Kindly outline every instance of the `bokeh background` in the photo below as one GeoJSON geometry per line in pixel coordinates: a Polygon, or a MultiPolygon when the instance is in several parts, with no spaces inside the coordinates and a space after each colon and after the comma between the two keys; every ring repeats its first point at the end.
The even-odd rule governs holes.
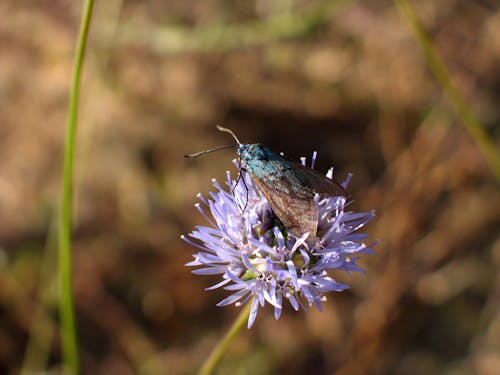
{"type": "MultiPolygon", "coordinates": [[[[235,154],[229,150],[186,161],[182,154],[233,143],[231,137],[214,129],[217,123],[233,129],[245,143],[261,142],[293,159],[319,151],[318,168],[325,170],[334,164],[339,182],[351,171],[354,175],[351,185],[355,210],[377,210],[377,218],[367,227],[372,239],[380,239],[376,254],[361,259],[366,275],[334,275],[353,286],[349,291],[329,295],[324,311],[295,312],[290,309],[276,322],[270,309],[261,310],[254,328],[239,335],[219,369],[219,374],[500,374],[500,192],[494,175],[432,75],[410,31],[391,1],[352,1],[264,0],[149,1],[109,0],[96,2],[85,66],[77,143],[75,181],[74,283],[83,374],[193,374],[239,311],[234,307],[218,308],[214,305],[226,295],[223,291],[203,291],[216,280],[192,275],[184,265],[195,251],[178,238],[205,221],[193,207],[196,193],[211,191],[211,178],[223,179],[235,154]]],[[[0,374],[58,374],[60,370],[60,340],[57,327],[56,246],[55,226],[59,194],[69,86],[81,1],[0,1],[0,374]]],[[[457,85],[497,146],[500,138],[500,10],[495,0],[414,1],[415,10],[457,85]]]]}

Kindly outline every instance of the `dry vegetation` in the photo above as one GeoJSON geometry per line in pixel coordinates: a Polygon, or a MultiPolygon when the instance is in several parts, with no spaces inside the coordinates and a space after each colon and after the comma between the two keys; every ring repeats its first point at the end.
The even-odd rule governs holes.
{"type": "MultiPolygon", "coordinates": [[[[223,178],[235,155],[229,150],[186,162],[182,154],[231,143],[230,137],[215,130],[217,122],[234,130],[244,142],[261,142],[294,158],[319,150],[319,169],[335,164],[338,180],[354,172],[351,185],[357,210],[376,209],[378,216],[367,230],[380,241],[377,254],[363,258],[366,275],[335,275],[354,286],[349,292],[331,294],[323,312],[296,313],[288,309],[277,323],[268,309],[261,313],[253,329],[238,336],[219,374],[454,374],[497,375],[500,367],[500,191],[491,169],[448,102],[396,8],[390,1],[222,1],[104,1],[96,4],[84,74],[76,160],[75,294],[84,374],[192,374],[238,311],[214,306],[225,293],[203,291],[213,280],[192,275],[184,265],[194,251],[178,238],[203,220],[193,207],[196,192],[209,192],[211,177],[223,178]]],[[[17,374],[22,369],[46,368],[57,374],[60,363],[55,286],[56,252],[53,230],[58,201],[67,99],[80,2],[58,1],[1,1],[0,6],[0,332],[0,373],[17,374]]],[[[500,11],[495,1],[418,1],[417,13],[461,91],[497,144],[500,136],[500,11]]]]}

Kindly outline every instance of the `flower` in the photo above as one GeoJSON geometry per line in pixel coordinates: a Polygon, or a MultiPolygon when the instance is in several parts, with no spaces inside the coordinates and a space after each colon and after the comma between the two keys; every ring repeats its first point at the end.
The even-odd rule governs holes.
{"type": "MultiPolygon", "coordinates": [[[[280,317],[283,307],[283,301],[287,300],[295,310],[315,305],[320,311],[326,292],[347,290],[347,285],[338,282],[330,275],[331,271],[339,270],[360,272],[364,271],[356,263],[360,254],[374,253],[371,248],[375,243],[367,245],[363,242],[368,236],[357,231],[374,218],[374,211],[358,213],[346,211],[347,202],[345,197],[339,196],[321,199],[316,194],[315,199],[318,209],[318,232],[316,238],[309,238],[308,234],[298,237],[288,232],[275,216],[270,204],[247,173],[241,172],[235,182],[227,171],[227,191],[213,178],[213,185],[217,190],[211,193],[208,199],[201,195],[197,195],[206,209],[198,202],[195,206],[208,222],[210,226],[199,226],[187,236],[180,236],[183,240],[200,249],[186,266],[200,266],[192,273],[200,275],[222,275],[222,281],[206,289],[211,290],[222,287],[232,294],[219,302],[218,307],[233,304],[240,306],[251,300],[252,305],[248,321],[248,329],[253,325],[260,305],[264,306],[266,302],[273,306],[276,320],[280,317]]],[[[333,174],[333,168],[325,175],[331,179],[333,174]]],[[[313,168],[316,157],[316,151],[312,158],[311,168],[313,168]]],[[[350,174],[342,186],[346,187],[350,179],[350,174]]],[[[303,164],[307,163],[305,158],[301,158],[303,164]]]]}

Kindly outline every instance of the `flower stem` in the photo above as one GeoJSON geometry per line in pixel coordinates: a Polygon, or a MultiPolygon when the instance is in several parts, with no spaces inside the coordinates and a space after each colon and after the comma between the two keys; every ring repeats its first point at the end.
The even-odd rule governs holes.
{"type": "Polygon", "coordinates": [[[212,374],[215,368],[220,361],[227,350],[229,345],[243,327],[247,321],[249,316],[252,304],[252,301],[248,301],[245,306],[242,310],[225,336],[218,344],[213,350],[210,355],[205,362],[198,373],[198,375],[208,375],[212,374]]]}
{"type": "Polygon", "coordinates": [[[488,162],[496,177],[500,182],[500,154],[494,143],[489,138],[484,128],[484,126],[477,118],[457,88],[452,83],[451,77],[446,67],[435,50],[429,38],[418,21],[413,10],[407,0],[394,0],[400,12],[412,31],[416,40],[423,52],[427,63],[439,82],[443,90],[451,102],[467,130],[488,162]]]}
{"type": "Polygon", "coordinates": [[[73,168],[74,150],[77,121],[81,73],[94,0],[86,0],[84,6],[80,25],[75,57],[69,103],[67,123],[67,130],[64,153],[62,190],[59,229],[58,279],[59,283],[59,310],[61,323],[61,336],[64,373],[75,375],[79,373],[79,363],[77,337],[72,288],[72,240],[71,236],[72,228],[72,210],[73,168]]]}

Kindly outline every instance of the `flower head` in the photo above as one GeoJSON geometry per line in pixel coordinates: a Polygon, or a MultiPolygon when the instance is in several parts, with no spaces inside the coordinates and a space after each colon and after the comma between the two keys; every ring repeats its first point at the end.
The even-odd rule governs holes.
{"type": "MultiPolygon", "coordinates": [[[[208,199],[198,194],[200,201],[195,206],[208,222],[210,226],[197,226],[195,230],[181,239],[200,249],[188,266],[199,266],[192,272],[201,275],[222,275],[222,281],[206,289],[211,290],[222,287],[231,293],[228,297],[219,302],[218,306],[233,304],[240,306],[251,300],[252,305],[247,328],[253,326],[259,306],[264,306],[266,302],[273,306],[276,319],[280,317],[285,299],[296,310],[315,305],[320,311],[327,292],[345,290],[348,286],[338,282],[330,274],[336,270],[363,272],[356,264],[359,254],[371,253],[374,243],[367,245],[362,242],[369,236],[356,232],[374,217],[374,212],[355,213],[346,210],[347,202],[344,196],[330,197],[321,199],[316,195],[315,200],[318,210],[318,235],[312,239],[307,233],[300,237],[288,232],[273,213],[271,205],[252,180],[248,173],[241,172],[235,181],[227,171],[226,190],[214,179],[215,192],[211,192],[208,199]]],[[[326,176],[331,179],[333,172],[331,168],[326,176]]],[[[313,169],[316,156],[314,152],[311,165],[313,169]]],[[[346,187],[351,176],[342,185],[346,187]]],[[[305,166],[305,157],[301,162],[305,166]]]]}

